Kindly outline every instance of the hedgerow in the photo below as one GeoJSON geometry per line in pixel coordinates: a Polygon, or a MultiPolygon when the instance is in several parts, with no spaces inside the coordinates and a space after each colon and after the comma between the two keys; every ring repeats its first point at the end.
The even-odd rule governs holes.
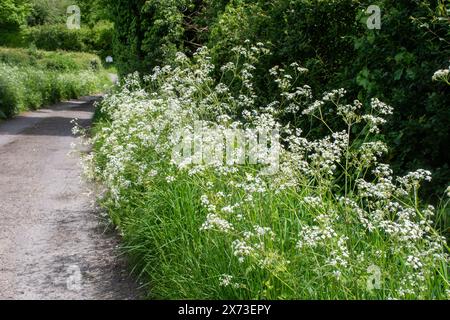
{"type": "Polygon", "coordinates": [[[113,23],[105,21],[99,21],[92,27],[83,27],[80,29],[68,29],[66,25],[48,25],[36,26],[25,29],[22,33],[23,42],[34,46],[39,49],[51,51],[60,50],[82,52],[88,52],[96,54],[103,58],[113,54],[112,44],[113,42],[113,23]]]}
{"type": "MultiPolygon", "coordinates": [[[[119,71],[123,76],[135,70],[147,75],[154,66],[173,62],[176,51],[182,51],[190,57],[198,46],[208,45],[214,63],[220,65],[228,61],[230,49],[247,39],[256,42],[270,43],[272,55],[261,61],[254,76],[255,90],[261,103],[267,103],[279,94],[277,87],[273,86],[263,71],[275,65],[289,64],[298,60],[310,70],[305,79],[315,91],[328,90],[342,86],[365,103],[369,103],[372,98],[379,97],[396,106],[398,111],[390,121],[388,134],[383,137],[391,146],[389,157],[395,171],[400,174],[421,167],[433,169],[435,181],[427,188],[429,195],[437,195],[441,193],[450,177],[449,154],[446,150],[449,143],[449,98],[447,86],[431,80],[435,70],[447,67],[450,48],[448,40],[450,33],[447,9],[443,0],[425,1],[421,0],[381,1],[345,0],[284,0],[268,1],[264,0],[184,1],[118,1],[113,4],[116,27],[116,53],[119,71]],[[378,5],[381,9],[381,30],[369,30],[366,24],[368,15],[366,11],[369,5],[378,5]]],[[[291,116],[282,121],[304,129],[311,124],[298,117],[296,123],[291,116]]]]}

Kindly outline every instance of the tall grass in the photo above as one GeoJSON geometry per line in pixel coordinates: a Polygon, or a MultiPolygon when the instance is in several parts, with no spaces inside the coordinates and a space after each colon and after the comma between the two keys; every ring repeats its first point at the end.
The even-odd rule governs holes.
{"type": "MultiPolygon", "coordinates": [[[[233,61],[221,67],[211,65],[207,50],[201,49],[191,61],[179,53],[176,67],[157,68],[142,83],[136,75],[128,77],[120,91],[106,97],[101,106],[101,115],[93,138],[94,152],[85,158],[86,174],[103,182],[107,191],[101,202],[124,236],[124,247],[148,288],[149,298],[183,299],[445,299],[449,298],[448,247],[439,224],[447,213],[448,197],[438,209],[430,206],[420,200],[420,185],[431,179],[429,171],[421,170],[396,178],[389,166],[382,161],[387,148],[379,138],[381,127],[394,110],[375,98],[369,106],[363,106],[358,100],[348,104],[345,89],[336,90],[314,99],[310,87],[301,83],[302,76],[307,70],[294,63],[283,68],[276,66],[269,72],[280,89],[280,99],[265,106],[256,106],[252,82],[253,64],[268,51],[259,45],[235,48],[233,61]],[[260,164],[215,162],[193,162],[195,155],[178,162],[174,150],[182,143],[190,144],[197,139],[193,124],[199,121],[206,125],[199,138],[217,148],[213,136],[218,130],[223,133],[230,129],[240,129],[250,136],[253,131],[279,130],[281,143],[276,154],[254,149],[260,164]],[[319,137],[280,124],[278,119],[287,113],[300,117],[309,117],[329,129],[329,136],[319,137]],[[280,167],[269,176],[263,169],[276,160],[280,167]],[[221,83],[214,83],[211,73],[214,69],[223,71],[221,83]],[[340,118],[342,127],[331,127],[327,120],[340,118]],[[240,95],[231,95],[230,86],[241,86],[240,95]]],[[[233,150],[233,159],[239,158],[239,150],[233,150]]]]}

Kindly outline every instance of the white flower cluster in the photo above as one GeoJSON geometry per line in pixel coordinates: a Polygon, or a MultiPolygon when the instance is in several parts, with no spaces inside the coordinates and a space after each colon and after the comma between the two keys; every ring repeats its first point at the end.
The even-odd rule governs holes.
{"type": "Polygon", "coordinates": [[[442,81],[447,83],[447,84],[449,83],[450,75],[450,67],[447,69],[441,69],[436,71],[432,77],[432,80],[435,81],[442,81]]]}
{"type": "Polygon", "coordinates": [[[303,202],[308,205],[314,207],[321,207],[323,202],[321,198],[316,196],[317,197],[310,196],[308,196],[303,198],[303,202]]]}
{"type": "Polygon", "coordinates": [[[201,230],[212,230],[212,229],[224,232],[229,232],[233,230],[233,227],[231,223],[226,220],[219,217],[218,215],[209,213],[206,220],[203,224],[201,228],[201,230]]]}
{"type": "Polygon", "coordinates": [[[240,263],[244,262],[245,258],[249,256],[254,252],[254,248],[248,244],[244,241],[239,240],[235,240],[232,244],[233,252],[236,257],[238,257],[240,263]]]}
{"type": "Polygon", "coordinates": [[[373,110],[382,115],[392,115],[393,113],[393,108],[382,102],[378,99],[377,98],[373,98],[371,101],[371,106],[373,110]]]}
{"type": "Polygon", "coordinates": [[[418,171],[408,173],[408,174],[403,177],[398,177],[397,179],[401,184],[406,191],[410,191],[413,187],[417,189],[422,181],[427,181],[427,182],[431,181],[432,177],[431,178],[432,175],[430,171],[421,169],[416,170],[418,171]]]}
{"type": "Polygon", "coordinates": [[[304,247],[313,247],[313,248],[322,244],[327,240],[337,237],[338,235],[332,227],[330,226],[321,227],[317,226],[304,226],[300,235],[300,239],[297,243],[297,247],[300,249],[304,247]]]}

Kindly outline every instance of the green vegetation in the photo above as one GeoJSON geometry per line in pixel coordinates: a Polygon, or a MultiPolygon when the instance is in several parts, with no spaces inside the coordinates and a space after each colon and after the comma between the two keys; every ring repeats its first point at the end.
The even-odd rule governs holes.
{"type": "Polygon", "coordinates": [[[78,29],[69,29],[64,25],[47,25],[37,26],[26,29],[22,32],[22,42],[34,45],[39,49],[46,50],[61,50],[83,52],[90,52],[98,55],[104,59],[106,57],[112,54],[113,28],[113,24],[106,21],[100,21],[93,28],[85,27],[78,29]]]}
{"type": "MultiPolygon", "coordinates": [[[[450,52],[450,24],[444,1],[438,0],[429,1],[411,0],[394,1],[386,0],[375,1],[351,0],[268,0],[176,1],[134,1],[122,0],[110,4],[116,26],[115,56],[119,73],[124,75],[137,70],[146,75],[155,65],[172,64],[177,50],[191,56],[198,47],[205,45],[211,49],[212,60],[220,66],[228,60],[231,49],[248,39],[254,43],[261,42],[269,45],[272,54],[260,62],[255,73],[255,91],[258,96],[258,103],[268,103],[278,95],[278,89],[270,83],[264,71],[276,65],[285,66],[297,61],[310,70],[304,80],[318,93],[343,86],[354,96],[366,104],[374,97],[379,97],[396,107],[398,111],[389,123],[389,133],[383,137],[392,147],[387,157],[397,173],[402,173],[422,167],[433,171],[434,182],[426,187],[429,195],[440,195],[450,179],[450,154],[447,150],[450,143],[449,127],[450,116],[448,86],[431,80],[435,70],[448,68],[450,52]],[[366,23],[367,17],[366,10],[373,3],[381,7],[382,30],[368,30],[366,23]]],[[[301,128],[308,128],[311,124],[299,118],[288,117],[282,121],[301,128]]],[[[221,73],[216,72],[216,79],[221,73]]]]}
{"type": "Polygon", "coordinates": [[[32,50],[0,48],[0,118],[10,117],[21,111],[38,108],[44,105],[67,99],[102,91],[110,82],[106,72],[104,71],[99,58],[93,54],[79,53],[49,52],[37,50],[32,50]]]}
{"type": "Polygon", "coordinates": [[[0,8],[0,46],[17,47],[34,47],[44,50],[61,50],[96,53],[103,59],[112,54],[113,32],[113,24],[109,21],[107,11],[101,10],[104,6],[100,0],[96,1],[34,0],[30,1],[9,0],[12,4],[0,8]],[[67,29],[66,22],[68,17],[67,8],[71,5],[78,5],[80,9],[81,29],[67,29]],[[4,16],[9,18],[1,18],[4,16]]]}
{"type": "Polygon", "coordinates": [[[0,30],[5,30],[6,29],[10,31],[19,29],[26,21],[26,19],[30,11],[30,5],[29,1],[23,0],[3,0],[2,5],[0,11],[0,30]]]}
{"type": "Polygon", "coordinates": [[[102,67],[105,57],[112,54],[113,30],[113,24],[108,21],[107,11],[102,10],[103,6],[102,1],[34,0],[3,0],[0,9],[0,47],[0,65],[0,118],[10,117],[19,112],[24,110],[37,108],[43,105],[103,90],[105,85],[109,83],[106,71],[102,67]],[[66,22],[68,17],[67,8],[71,5],[78,5],[81,9],[81,29],[67,29],[66,22]]]}
{"type": "MultiPolygon", "coordinates": [[[[101,89],[106,80],[103,58],[111,54],[115,63],[109,67],[122,76],[122,87],[106,97],[97,113],[93,139],[94,152],[86,157],[86,173],[107,187],[102,203],[124,236],[125,247],[153,298],[242,299],[449,299],[448,256],[450,177],[450,91],[450,8],[444,0],[77,0],[72,2],[51,0],[3,0],[0,10],[0,45],[23,49],[0,49],[0,117],[9,117],[19,111],[101,89]],[[249,145],[263,130],[276,131],[281,144],[271,141],[272,154],[253,148],[242,163],[207,160],[173,151],[203,138],[210,155],[225,149],[218,143],[231,129],[245,132],[249,145]],[[71,3],[81,7],[81,29],[69,30],[65,25],[71,3]],[[367,8],[372,4],[381,7],[381,29],[369,29],[367,8]],[[264,173],[269,161],[278,165],[270,175],[264,173]],[[199,137],[195,129],[199,121],[204,127],[199,137]]],[[[234,160],[241,155],[238,139],[228,143],[234,160]]]]}
{"type": "Polygon", "coordinates": [[[365,105],[341,89],[330,91],[315,101],[311,88],[302,81],[308,71],[295,62],[285,69],[273,68],[265,73],[281,91],[276,100],[258,107],[253,74],[262,71],[254,67],[269,54],[261,45],[248,45],[230,51],[230,61],[221,66],[212,66],[208,50],[202,49],[191,60],[180,52],[171,66],[157,68],[141,82],[137,74],[126,78],[121,90],[106,97],[102,104],[93,140],[94,152],[86,157],[86,173],[102,181],[107,188],[103,204],[124,236],[125,248],[148,287],[148,297],[167,299],[448,299],[450,292],[448,273],[448,247],[443,236],[446,210],[449,202],[450,188],[438,209],[428,205],[418,196],[421,186],[432,178],[427,170],[418,170],[397,178],[383,159],[387,149],[380,132],[382,125],[396,110],[376,99],[365,105]],[[288,115],[317,120],[327,133],[319,136],[316,130],[296,131],[281,122],[288,115]],[[273,141],[257,148],[250,146],[255,135],[274,131],[279,131],[280,145],[273,141]],[[220,83],[215,82],[213,70],[221,70],[220,83]],[[240,132],[247,142],[229,136],[240,132]],[[240,162],[243,147],[245,151],[244,161],[240,162]],[[251,157],[258,159],[258,165],[250,161],[251,157]]]}
{"type": "Polygon", "coordinates": [[[102,203],[124,236],[125,247],[149,289],[149,298],[242,299],[449,299],[447,234],[449,229],[449,130],[448,59],[450,51],[448,13],[442,1],[402,1],[317,0],[131,1],[119,0],[109,5],[115,25],[115,56],[119,73],[125,77],[122,90],[106,98],[102,105],[94,138],[95,152],[87,158],[87,173],[103,182],[108,189],[102,203]],[[179,163],[172,152],[199,139],[209,146],[207,152],[224,149],[214,139],[217,130],[253,130],[275,129],[280,130],[281,148],[278,159],[271,159],[269,154],[258,154],[259,159],[279,160],[279,169],[269,177],[261,173],[261,165],[242,164],[198,161],[198,155],[185,155],[179,163]],[[368,29],[366,8],[374,3],[382,9],[382,29],[368,29]],[[202,121],[206,127],[200,134],[194,130],[196,121],[202,121]],[[431,195],[436,208],[423,199],[431,195]],[[138,70],[142,75],[124,76],[138,70]]]}
{"type": "Polygon", "coordinates": [[[32,1],[28,1],[30,6],[31,10],[26,20],[29,26],[56,24],[64,24],[66,21],[66,15],[67,7],[75,3],[69,0],[34,0],[32,1]]]}

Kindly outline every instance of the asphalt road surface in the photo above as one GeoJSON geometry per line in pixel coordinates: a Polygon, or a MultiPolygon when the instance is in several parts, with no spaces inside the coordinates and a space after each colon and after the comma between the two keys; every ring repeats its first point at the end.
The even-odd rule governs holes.
{"type": "Polygon", "coordinates": [[[117,235],[110,229],[95,207],[95,200],[88,185],[82,180],[79,153],[71,153],[71,143],[79,143],[80,139],[72,135],[72,118],[78,118],[81,125],[85,127],[90,125],[94,110],[93,103],[98,97],[93,96],[61,103],[49,108],[23,114],[11,120],[0,123],[0,299],[138,299],[138,286],[130,276],[124,257],[119,252],[117,235]]]}

